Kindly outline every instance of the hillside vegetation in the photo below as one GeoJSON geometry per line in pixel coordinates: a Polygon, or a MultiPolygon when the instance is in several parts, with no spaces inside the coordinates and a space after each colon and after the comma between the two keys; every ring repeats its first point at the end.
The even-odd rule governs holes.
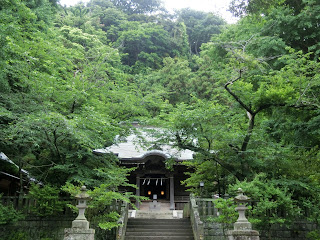
{"type": "Polygon", "coordinates": [[[0,149],[18,165],[44,184],[57,188],[71,184],[84,184],[99,195],[103,189],[109,192],[109,199],[124,198],[122,194],[114,194],[120,186],[126,185],[127,170],[119,168],[113,156],[97,156],[92,153],[93,149],[101,148],[112,145],[116,135],[125,136],[130,133],[130,123],[134,121],[161,127],[168,130],[176,147],[196,151],[196,159],[188,165],[195,170],[184,183],[194,192],[198,191],[199,181],[205,181],[205,193],[231,193],[236,186],[241,186],[251,195],[268,204],[267,209],[282,206],[288,211],[288,219],[293,218],[307,209],[313,222],[319,222],[320,182],[320,65],[319,61],[320,51],[320,4],[314,0],[292,0],[252,1],[234,0],[230,8],[240,19],[237,24],[229,25],[220,17],[214,14],[185,9],[170,14],[164,9],[159,0],[146,1],[92,0],[87,4],[64,7],[54,0],[0,0],[0,149]]]}

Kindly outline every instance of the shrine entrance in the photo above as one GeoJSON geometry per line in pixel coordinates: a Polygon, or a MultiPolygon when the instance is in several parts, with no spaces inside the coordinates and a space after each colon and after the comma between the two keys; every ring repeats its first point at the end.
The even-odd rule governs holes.
{"type": "Polygon", "coordinates": [[[183,210],[185,205],[189,200],[189,194],[185,186],[181,184],[188,176],[184,173],[190,171],[187,166],[182,163],[186,161],[192,160],[194,152],[187,150],[180,150],[175,148],[168,144],[162,142],[161,137],[163,130],[152,127],[143,127],[138,124],[133,124],[137,132],[130,135],[125,139],[116,141],[117,143],[105,149],[98,149],[93,152],[99,154],[111,153],[117,156],[121,166],[135,169],[129,173],[128,182],[134,187],[124,186],[120,191],[127,192],[131,192],[138,196],[148,197],[147,202],[136,200],[136,207],[140,210],[140,203],[143,205],[154,201],[154,196],[163,206],[167,206],[171,210],[183,210]],[[170,160],[170,168],[167,167],[167,160],[170,160]]]}
{"type": "MultiPolygon", "coordinates": [[[[173,172],[166,169],[165,164],[166,159],[164,155],[153,151],[145,155],[141,160],[141,165],[134,173],[136,176],[136,184],[138,188],[136,190],[136,196],[142,196],[147,197],[151,200],[161,200],[170,202],[170,208],[171,210],[175,209],[174,202],[174,183],[173,172]]],[[[139,204],[137,201],[137,206],[139,209],[139,204]]]]}
{"type": "Polygon", "coordinates": [[[122,159],[121,161],[122,165],[130,167],[135,167],[135,170],[130,173],[129,179],[129,183],[136,185],[136,188],[126,191],[134,191],[136,196],[146,197],[149,200],[143,200],[141,203],[138,199],[136,202],[136,207],[140,210],[140,204],[144,206],[153,201],[156,200],[161,203],[162,206],[168,206],[168,209],[173,210],[179,210],[183,209],[189,198],[189,194],[181,183],[186,179],[186,175],[184,173],[188,171],[186,166],[175,160],[175,163],[171,169],[166,168],[166,163],[168,156],[159,151],[150,151],[138,158],[132,159],[122,159]]]}
{"type": "Polygon", "coordinates": [[[151,200],[155,199],[160,200],[169,200],[169,193],[167,192],[168,178],[166,178],[164,174],[148,174],[150,175],[146,175],[141,178],[140,177],[140,181],[141,187],[140,185],[141,192],[141,196],[143,196],[147,197],[151,200]]]}

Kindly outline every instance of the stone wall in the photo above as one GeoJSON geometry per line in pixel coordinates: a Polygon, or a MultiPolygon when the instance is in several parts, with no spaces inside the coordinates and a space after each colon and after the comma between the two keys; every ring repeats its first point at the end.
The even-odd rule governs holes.
{"type": "Polygon", "coordinates": [[[220,223],[216,223],[212,222],[213,223],[205,223],[204,226],[204,240],[227,240],[227,237],[225,236],[225,232],[228,230],[224,225],[220,223]]]}
{"type": "Polygon", "coordinates": [[[276,240],[311,240],[313,239],[307,238],[307,235],[310,231],[317,230],[317,228],[316,224],[309,223],[304,221],[299,221],[301,222],[296,221],[292,226],[288,226],[273,225],[270,229],[269,231],[265,230],[260,230],[260,239],[263,240],[271,240],[269,239],[276,240]]]}
{"type": "Polygon", "coordinates": [[[71,228],[71,223],[73,219],[68,217],[63,216],[59,218],[43,219],[36,217],[17,222],[13,224],[5,225],[0,226],[0,240],[62,240],[64,235],[64,228],[71,228]]]}
{"type": "MultiPolygon", "coordinates": [[[[62,216],[60,217],[53,217],[49,219],[36,217],[31,218],[11,224],[7,225],[0,225],[0,240],[63,240],[64,236],[64,228],[70,228],[75,217],[74,216],[70,217],[62,216]]],[[[95,240],[115,239],[115,231],[104,231],[90,225],[91,228],[96,228],[95,240]]]]}
{"type": "MultiPolygon", "coordinates": [[[[276,224],[271,227],[270,230],[264,229],[265,230],[260,230],[253,226],[253,229],[258,230],[260,234],[260,240],[311,240],[313,239],[307,238],[307,234],[311,231],[319,229],[315,224],[310,223],[303,221],[299,221],[301,222],[296,222],[289,227],[277,225],[276,224]]],[[[223,228],[223,225],[219,223],[205,223],[204,228],[204,240],[227,240],[227,237],[224,236],[224,232],[229,229],[234,229],[231,226],[223,228]]]]}

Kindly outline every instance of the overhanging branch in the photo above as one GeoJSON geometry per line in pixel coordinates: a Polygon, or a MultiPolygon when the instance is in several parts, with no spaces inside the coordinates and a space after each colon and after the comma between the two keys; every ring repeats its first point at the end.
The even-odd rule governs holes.
{"type": "Polygon", "coordinates": [[[194,146],[194,145],[188,143],[184,143],[181,138],[179,134],[176,134],[177,144],[178,142],[177,146],[182,149],[187,149],[197,153],[200,153],[216,162],[217,163],[226,170],[239,179],[242,177],[238,175],[240,174],[234,166],[223,162],[223,160],[219,159],[219,158],[208,151],[202,148],[194,146]]]}
{"type": "Polygon", "coordinates": [[[233,93],[229,87],[229,85],[233,85],[232,84],[240,79],[241,79],[242,75],[242,70],[240,70],[239,73],[239,77],[226,83],[224,87],[225,87],[225,88],[234,99],[245,109],[246,109],[246,111],[253,115],[254,114],[253,111],[240,99],[234,92],[233,93]]]}

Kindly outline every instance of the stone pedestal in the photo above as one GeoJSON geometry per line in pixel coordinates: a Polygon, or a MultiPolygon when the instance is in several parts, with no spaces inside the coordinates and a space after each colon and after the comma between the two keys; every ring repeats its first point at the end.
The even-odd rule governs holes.
{"type": "Polygon", "coordinates": [[[64,234],[65,232],[64,239],[65,240],[94,240],[95,232],[95,230],[94,229],[90,229],[72,228],[66,228],[64,234]]]}
{"type": "Polygon", "coordinates": [[[260,240],[259,236],[259,232],[254,230],[232,230],[227,232],[228,240],[260,240]]]}
{"type": "Polygon", "coordinates": [[[75,228],[88,230],[89,228],[89,222],[86,220],[77,220],[77,219],[73,221],[72,224],[72,228],[75,228]]]}
{"type": "Polygon", "coordinates": [[[64,240],[94,240],[95,232],[95,230],[93,229],[89,229],[89,222],[85,219],[80,219],[76,218],[72,223],[72,228],[66,228],[64,234],[64,240]]]}

